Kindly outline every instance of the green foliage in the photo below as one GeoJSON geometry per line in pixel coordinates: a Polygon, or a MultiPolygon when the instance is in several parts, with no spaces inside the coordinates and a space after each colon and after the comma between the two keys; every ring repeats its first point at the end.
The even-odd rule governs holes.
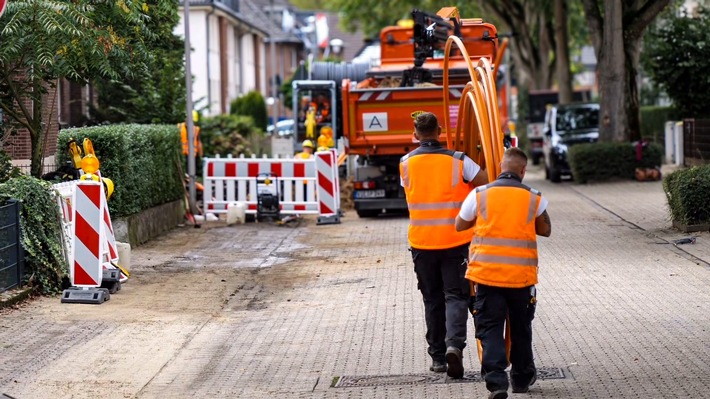
{"type": "Polygon", "coordinates": [[[664,146],[665,143],[665,121],[676,120],[678,111],[672,107],[650,106],[645,106],[640,108],[641,124],[641,137],[664,146]]]}
{"type": "Polygon", "coordinates": [[[56,293],[61,289],[62,281],[68,273],[68,268],[64,257],[59,210],[51,192],[50,184],[29,176],[21,176],[0,184],[0,203],[4,204],[8,199],[18,199],[22,204],[20,214],[21,241],[25,254],[26,275],[29,276],[27,282],[44,294],[51,294],[56,293]]]}
{"type": "Polygon", "coordinates": [[[672,220],[682,224],[689,225],[710,223],[710,201],[708,201],[708,193],[710,193],[710,165],[704,165],[678,170],[664,177],[663,186],[667,198],[672,220]]]}
{"type": "Polygon", "coordinates": [[[637,162],[636,153],[636,146],[629,143],[605,143],[581,144],[570,147],[568,157],[574,180],[580,183],[586,183],[590,181],[603,181],[616,178],[633,179],[636,167],[653,168],[661,165],[663,151],[661,146],[651,143],[643,148],[641,160],[637,162]]]}
{"type": "MultiPolygon", "coordinates": [[[[376,0],[322,0],[325,8],[340,14],[340,24],[343,29],[353,32],[359,29],[367,36],[373,38],[379,37],[379,32],[383,27],[395,25],[399,19],[410,19],[412,9],[416,8],[434,14],[443,6],[440,2],[429,0],[393,0],[385,2],[376,0]]],[[[459,9],[461,16],[465,18],[483,17],[478,3],[473,1],[455,4],[459,9]]]]}
{"type": "Polygon", "coordinates": [[[146,26],[148,6],[141,0],[98,1],[88,0],[65,1],[51,0],[13,0],[7,4],[6,11],[0,21],[0,106],[15,127],[23,127],[29,130],[32,149],[32,174],[38,177],[41,173],[46,117],[42,113],[57,106],[53,101],[43,105],[44,97],[49,88],[56,86],[57,79],[66,78],[83,81],[98,77],[117,79],[128,78],[146,73],[146,62],[149,57],[144,41],[153,38],[155,34],[146,26]],[[31,104],[26,105],[27,98],[31,104]]]}
{"type": "Polygon", "coordinates": [[[181,198],[184,193],[181,176],[177,168],[178,164],[185,165],[181,153],[180,135],[176,125],[132,125],[111,125],[86,128],[64,129],[59,133],[57,159],[60,164],[69,159],[66,149],[71,137],[80,142],[87,137],[91,139],[97,156],[101,163],[100,168],[102,176],[112,179],[116,189],[108,204],[112,217],[128,216],[149,208],[181,198]]]}
{"type": "Polygon", "coordinates": [[[673,101],[684,117],[710,117],[710,78],[707,73],[710,68],[710,30],[706,29],[710,22],[710,9],[701,9],[696,18],[690,18],[684,15],[670,14],[663,23],[650,30],[646,36],[643,63],[644,68],[655,82],[664,90],[673,101]]]}
{"type": "Polygon", "coordinates": [[[141,123],[145,124],[176,123],[184,119],[186,95],[184,73],[184,41],[172,32],[179,21],[178,0],[151,0],[146,2],[145,14],[150,18],[146,21],[147,27],[156,34],[143,40],[149,52],[148,69],[129,79],[112,79],[100,78],[92,81],[92,87],[98,91],[98,107],[91,105],[91,119],[88,124],[115,123],[141,123]]]}
{"type": "Polygon", "coordinates": [[[252,152],[248,138],[256,138],[264,133],[255,127],[252,119],[249,117],[234,115],[216,115],[218,116],[204,118],[201,122],[200,126],[201,130],[200,136],[203,144],[203,149],[205,157],[213,157],[217,155],[224,157],[230,154],[234,156],[238,156],[243,153],[246,156],[251,156],[252,152]]]}
{"type": "Polygon", "coordinates": [[[268,112],[265,100],[259,92],[255,91],[252,91],[232,101],[230,105],[230,113],[236,115],[248,116],[252,118],[256,127],[262,130],[266,130],[268,119],[268,112]]]}
{"type": "Polygon", "coordinates": [[[4,182],[15,177],[19,177],[21,173],[19,169],[13,166],[10,158],[4,151],[0,150],[0,183],[4,182]]]}

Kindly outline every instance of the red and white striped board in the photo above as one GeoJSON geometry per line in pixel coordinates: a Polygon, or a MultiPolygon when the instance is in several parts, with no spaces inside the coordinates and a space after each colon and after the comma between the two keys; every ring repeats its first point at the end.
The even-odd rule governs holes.
{"type": "Polygon", "coordinates": [[[73,207],[70,266],[70,275],[72,287],[100,287],[103,275],[102,258],[103,247],[102,240],[102,221],[104,213],[103,188],[102,183],[91,181],[79,181],[74,191],[72,203],[73,207]]]}
{"type": "Polygon", "coordinates": [[[316,165],[318,185],[318,198],[319,214],[322,218],[335,217],[339,224],[339,189],[337,171],[337,159],[335,151],[322,151],[315,154],[316,165]]]}
{"type": "Polygon", "coordinates": [[[247,214],[256,214],[257,196],[256,177],[261,173],[273,173],[278,177],[279,185],[281,214],[318,214],[318,205],[316,199],[316,183],[315,163],[314,159],[270,158],[233,158],[205,158],[203,167],[204,207],[206,212],[217,213],[226,213],[228,204],[234,202],[243,202],[247,204],[247,214]]]}

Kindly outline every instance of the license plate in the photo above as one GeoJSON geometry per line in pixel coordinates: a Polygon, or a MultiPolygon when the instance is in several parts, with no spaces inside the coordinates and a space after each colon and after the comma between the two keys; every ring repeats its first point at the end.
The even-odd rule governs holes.
{"type": "Polygon", "coordinates": [[[363,190],[355,191],[354,194],[354,198],[358,199],[371,198],[384,198],[385,196],[385,190],[383,189],[377,189],[375,190],[363,190]]]}

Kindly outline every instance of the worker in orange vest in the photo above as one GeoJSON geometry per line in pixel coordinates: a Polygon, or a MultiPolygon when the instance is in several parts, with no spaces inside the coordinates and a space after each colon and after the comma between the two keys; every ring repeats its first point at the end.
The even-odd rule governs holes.
{"type": "MultiPolygon", "coordinates": [[[[187,128],[185,123],[183,122],[178,124],[178,128],[181,134],[182,149],[183,155],[187,156],[189,152],[187,128]]],[[[201,141],[199,137],[200,133],[200,127],[194,125],[194,147],[196,156],[203,157],[203,150],[201,141]]],[[[193,121],[197,122],[199,118],[197,112],[193,110],[193,121]]]]}
{"type": "Polygon", "coordinates": [[[303,151],[297,154],[296,154],[295,158],[300,159],[309,159],[313,158],[314,149],[314,145],[312,141],[308,139],[307,139],[303,141],[302,146],[303,151]]]}
{"type": "Polygon", "coordinates": [[[521,183],[527,168],[527,156],[521,149],[513,147],[505,151],[501,165],[502,172],[495,182],[479,187],[466,198],[456,219],[456,230],[460,232],[473,232],[473,239],[470,248],[466,278],[474,283],[475,299],[473,310],[476,335],[482,346],[482,371],[491,399],[507,398],[509,382],[505,370],[508,364],[504,339],[505,320],[509,318],[511,339],[510,358],[511,367],[510,380],[514,393],[525,393],[536,380],[536,370],[533,358],[532,343],[532,325],[536,304],[536,288],[538,268],[537,235],[549,237],[551,233],[551,223],[547,211],[548,202],[538,191],[521,183]]]}
{"type": "Polygon", "coordinates": [[[431,371],[446,372],[453,378],[463,378],[462,352],[466,345],[466,328],[470,298],[469,284],[465,278],[468,247],[472,237],[472,231],[456,232],[454,222],[462,202],[473,188],[488,182],[487,176],[476,163],[462,153],[446,149],[438,141],[441,129],[435,115],[427,112],[417,115],[414,122],[414,138],[420,142],[419,147],[402,158],[400,164],[401,184],[404,188],[410,216],[408,235],[416,275],[424,303],[427,333],[428,352],[432,359],[431,371]]]}

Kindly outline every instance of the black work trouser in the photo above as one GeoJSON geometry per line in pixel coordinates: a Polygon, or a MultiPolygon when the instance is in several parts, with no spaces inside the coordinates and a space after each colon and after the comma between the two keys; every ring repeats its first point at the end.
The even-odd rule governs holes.
{"type": "Polygon", "coordinates": [[[512,367],[510,374],[513,385],[522,386],[529,384],[536,372],[533,356],[532,345],[532,322],[535,312],[534,287],[518,288],[509,288],[495,287],[478,284],[476,288],[476,293],[474,307],[474,321],[476,332],[476,336],[481,342],[483,351],[482,368],[482,373],[489,391],[501,390],[507,390],[509,385],[508,378],[505,371],[508,364],[504,339],[504,334],[506,315],[509,315],[510,323],[511,342],[510,361],[512,367]]]}
{"type": "Polygon", "coordinates": [[[468,307],[470,299],[470,286],[465,277],[467,267],[466,262],[468,255],[468,244],[448,249],[436,250],[425,250],[412,248],[412,255],[419,288],[423,297],[427,330],[426,335],[428,346],[428,352],[433,360],[444,362],[447,347],[452,346],[463,350],[466,345],[466,326],[468,318],[468,307]]]}

